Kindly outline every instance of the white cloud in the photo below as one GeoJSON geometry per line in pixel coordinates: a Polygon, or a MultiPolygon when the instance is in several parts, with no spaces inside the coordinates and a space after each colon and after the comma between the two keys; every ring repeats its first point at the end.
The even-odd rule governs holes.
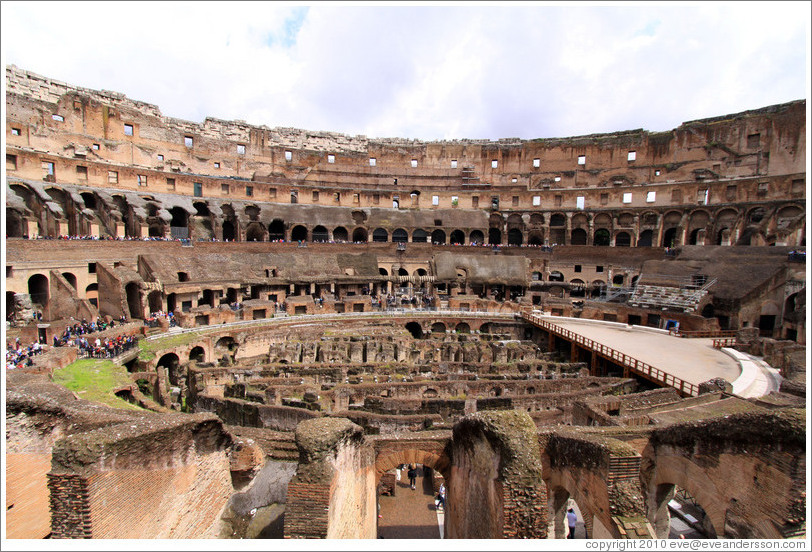
{"type": "Polygon", "coordinates": [[[197,121],[207,116],[246,120],[251,123],[387,137],[430,139],[568,136],[640,128],[665,131],[691,119],[715,116],[803,98],[807,94],[809,4],[780,2],[601,5],[495,5],[401,6],[266,3],[6,2],[2,4],[2,62],[85,87],[120,91],[135,99],[157,104],[165,115],[197,121]]]}

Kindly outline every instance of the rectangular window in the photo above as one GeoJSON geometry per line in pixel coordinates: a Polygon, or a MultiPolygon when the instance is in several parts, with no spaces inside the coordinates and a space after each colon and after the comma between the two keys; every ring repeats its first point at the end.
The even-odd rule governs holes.
{"type": "Polygon", "coordinates": [[[803,194],[805,190],[805,179],[794,179],[791,183],[791,193],[794,195],[803,194]]]}
{"type": "Polygon", "coordinates": [[[498,210],[499,208],[499,196],[493,196],[492,198],[491,209],[494,210],[498,210]]]}
{"type": "Polygon", "coordinates": [[[596,270],[595,268],[596,273],[602,273],[604,269],[605,268],[601,265],[596,265],[596,270]]]}
{"type": "Polygon", "coordinates": [[[574,271],[575,273],[579,273],[582,272],[582,265],[574,265],[574,271]]]}
{"type": "Polygon", "coordinates": [[[492,160],[492,168],[498,168],[498,160],[492,160]]]}
{"type": "Polygon", "coordinates": [[[335,192],[333,196],[333,199],[335,203],[340,203],[341,197],[341,196],[340,192],[335,192]]]}
{"type": "Polygon", "coordinates": [[[418,162],[417,159],[412,159],[411,162],[411,166],[412,168],[416,168],[418,166],[418,162]]]}
{"type": "Polygon", "coordinates": [[[535,206],[540,206],[541,202],[540,201],[540,196],[533,196],[532,201],[532,205],[535,206]]]}
{"type": "Polygon", "coordinates": [[[708,189],[703,189],[701,188],[697,190],[696,200],[698,204],[706,205],[707,204],[708,194],[708,189]]]}
{"type": "Polygon", "coordinates": [[[313,191],[312,194],[312,202],[318,202],[319,200],[319,191],[313,191]]]}
{"type": "Polygon", "coordinates": [[[608,204],[609,194],[607,193],[604,193],[600,194],[600,204],[602,205],[606,205],[608,204]]]}
{"type": "Polygon", "coordinates": [[[512,196],[512,207],[518,207],[519,205],[519,196],[512,196]]]}
{"type": "Polygon", "coordinates": [[[196,182],[194,183],[193,184],[193,191],[194,197],[202,197],[202,183],[196,182]]]}
{"type": "Polygon", "coordinates": [[[769,186],[768,182],[763,182],[758,184],[758,188],[757,193],[758,196],[766,196],[768,192],[769,186]]]}
{"type": "Polygon", "coordinates": [[[656,192],[654,191],[649,191],[648,193],[647,191],[646,202],[649,203],[654,203],[656,199],[656,192]]]}
{"type": "Polygon", "coordinates": [[[327,159],[329,161],[327,162],[332,164],[335,163],[335,155],[331,154],[328,154],[327,159]]]}
{"type": "Polygon", "coordinates": [[[118,182],[118,172],[116,171],[108,171],[108,183],[113,184],[117,184],[118,182]]]}
{"type": "Polygon", "coordinates": [[[585,197],[583,196],[577,196],[576,199],[576,208],[582,211],[585,207],[585,197]]]}
{"type": "Polygon", "coordinates": [[[369,161],[369,165],[372,167],[376,166],[376,158],[370,158],[369,161]]]}
{"type": "Polygon", "coordinates": [[[221,192],[224,194],[229,194],[230,191],[229,184],[224,183],[222,184],[221,185],[221,192]]]}
{"type": "Polygon", "coordinates": [[[17,168],[17,159],[16,155],[8,154],[6,154],[6,169],[9,170],[16,170],[17,168]]]}
{"type": "Polygon", "coordinates": [[[95,273],[96,273],[96,263],[88,263],[88,273],[92,274],[95,273]]]}
{"type": "Polygon", "coordinates": [[[627,192],[623,194],[623,202],[624,204],[628,204],[632,202],[632,194],[631,192],[627,192]]]}
{"type": "Polygon", "coordinates": [[[629,151],[628,154],[627,159],[630,163],[631,162],[636,160],[636,151],[629,151]]]}
{"type": "Polygon", "coordinates": [[[42,167],[45,172],[46,177],[47,176],[54,176],[55,172],[55,166],[53,162],[42,162],[42,167]]]}
{"type": "Polygon", "coordinates": [[[176,190],[176,186],[175,179],[173,178],[167,178],[166,180],[167,190],[172,191],[176,190]]]}
{"type": "Polygon", "coordinates": [[[218,162],[214,162],[214,168],[219,169],[220,167],[220,163],[218,162]]]}
{"type": "Polygon", "coordinates": [[[64,117],[60,115],[56,114],[52,114],[52,119],[59,122],[63,122],[64,121],[64,117]]]}
{"type": "Polygon", "coordinates": [[[682,201],[682,191],[679,189],[673,189],[672,191],[672,195],[671,199],[672,203],[681,203],[682,201]]]}
{"type": "Polygon", "coordinates": [[[559,207],[562,205],[563,201],[563,196],[561,195],[555,195],[554,198],[554,206],[559,207]]]}
{"type": "Polygon", "coordinates": [[[360,205],[360,194],[358,193],[354,193],[353,196],[353,204],[360,205]]]}
{"type": "Polygon", "coordinates": [[[253,186],[246,186],[245,191],[246,196],[248,197],[252,197],[253,195],[254,190],[253,186]]]}
{"type": "Polygon", "coordinates": [[[439,205],[439,196],[437,195],[433,195],[432,198],[432,205],[436,206],[439,205]]]}
{"type": "Polygon", "coordinates": [[[246,152],[246,146],[242,144],[238,144],[237,147],[237,153],[240,155],[244,155],[246,152]]]}
{"type": "Polygon", "coordinates": [[[164,161],[164,155],[162,154],[158,154],[157,157],[158,160],[160,161],[164,161]]]}
{"type": "Polygon", "coordinates": [[[755,149],[759,148],[760,142],[760,133],[755,133],[747,136],[747,147],[750,149],[755,149]]]}
{"type": "Polygon", "coordinates": [[[269,199],[276,199],[277,195],[277,191],[276,188],[269,188],[268,192],[269,194],[269,199]]]}
{"type": "Polygon", "coordinates": [[[737,186],[735,185],[729,185],[726,189],[726,200],[729,201],[735,201],[737,197],[737,186]]]}
{"type": "Polygon", "coordinates": [[[457,160],[451,160],[451,167],[452,169],[456,169],[457,167],[457,160]]]}
{"type": "Polygon", "coordinates": [[[578,156],[578,165],[585,165],[585,161],[586,159],[585,155],[580,155],[582,156],[578,156]]]}
{"type": "Polygon", "coordinates": [[[11,131],[12,136],[20,136],[21,134],[21,132],[19,128],[12,128],[11,131]]]}
{"type": "Polygon", "coordinates": [[[661,172],[660,170],[655,170],[654,174],[656,175],[654,176],[660,176],[661,172]]]}
{"type": "Polygon", "coordinates": [[[298,202],[298,191],[296,190],[291,190],[290,195],[290,203],[293,204],[297,204],[298,202]]]}
{"type": "Polygon", "coordinates": [[[133,125],[129,124],[124,124],[124,132],[125,136],[133,136],[133,125]]]}
{"type": "Polygon", "coordinates": [[[88,167],[79,165],[80,166],[76,166],[76,170],[77,176],[80,179],[86,180],[88,177],[88,167]]]}
{"type": "Polygon", "coordinates": [[[285,157],[286,161],[291,161],[292,159],[292,151],[285,151],[285,157]]]}
{"type": "Polygon", "coordinates": [[[380,203],[380,194],[375,193],[375,194],[372,195],[372,201],[373,205],[379,205],[380,203]]]}
{"type": "Polygon", "coordinates": [[[93,151],[94,150],[98,150],[100,149],[100,145],[96,143],[95,142],[92,146],[93,151]]]}
{"type": "Polygon", "coordinates": [[[184,139],[184,143],[186,148],[192,148],[194,142],[193,137],[189,136],[185,136],[184,139]]]}
{"type": "Polygon", "coordinates": [[[145,175],[137,175],[137,182],[139,187],[146,187],[147,185],[147,176],[145,175]]]}
{"type": "Polygon", "coordinates": [[[555,178],[554,176],[554,180],[555,182],[559,182],[561,181],[561,177],[560,176],[556,176],[555,178]]]}
{"type": "Polygon", "coordinates": [[[453,207],[454,207],[458,206],[459,200],[458,196],[451,196],[451,203],[453,207]]]}
{"type": "Polygon", "coordinates": [[[477,196],[472,196],[471,200],[472,202],[472,208],[478,208],[479,204],[479,197],[477,196]]]}
{"type": "Polygon", "coordinates": [[[540,158],[534,158],[533,161],[533,167],[535,168],[539,168],[540,166],[540,158]]]}

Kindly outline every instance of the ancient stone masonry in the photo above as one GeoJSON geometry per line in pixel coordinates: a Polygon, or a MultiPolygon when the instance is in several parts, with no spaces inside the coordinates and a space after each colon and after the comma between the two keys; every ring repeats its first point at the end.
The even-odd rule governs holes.
{"type": "Polygon", "coordinates": [[[444,538],[566,538],[568,507],[578,513],[578,539],[674,537],[805,538],[806,267],[806,100],[684,123],[669,132],[634,130],[566,138],[426,141],[346,135],[207,118],[199,123],[164,116],[158,107],[112,91],[84,89],[11,66],[6,68],[7,531],[9,538],[377,538],[393,528],[386,506],[404,498],[397,467],[418,465],[425,486],[410,491],[399,529],[444,538]],[[103,393],[122,409],[89,402],[80,381],[62,388],[55,377],[97,360],[124,378],[103,393]],[[119,356],[83,360],[73,330],[103,324],[105,329],[77,337],[135,336],[138,345],[119,356]],[[442,512],[433,500],[442,483],[448,494],[442,512]]]}

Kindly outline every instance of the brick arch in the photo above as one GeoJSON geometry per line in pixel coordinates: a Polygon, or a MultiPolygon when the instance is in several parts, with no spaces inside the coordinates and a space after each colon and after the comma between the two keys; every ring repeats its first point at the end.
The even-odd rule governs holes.
{"type": "MultiPolygon", "coordinates": [[[[659,455],[653,460],[655,468],[653,474],[644,479],[648,514],[650,523],[656,528],[658,520],[657,515],[658,509],[657,499],[658,489],[663,485],[675,485],[687,491],[704,510],[710,521],[717,536],[721,536],[724,531],[727,506],[727,501],[703,468],[687,458],[675,455],[659,455]]],[[[641,472],[646,473],[645,469],[641,466],[641,472]]]]}
{"type": "Polygon", "coordinates": [[[401,450],[385,449],[379,452],[376,457],[375,465],[376,485],[382,475],[402,464],[421,464],[429,467],[441,473],[446,482],[450,478],[451,472],[451,462],[449,457],[444,451],[440,452],[426,450],[419,448],[408,448],[401,450]]]}

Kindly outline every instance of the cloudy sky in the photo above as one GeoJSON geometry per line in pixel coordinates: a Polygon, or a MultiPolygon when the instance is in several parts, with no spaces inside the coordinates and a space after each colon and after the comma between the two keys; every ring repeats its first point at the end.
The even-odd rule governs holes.
{"type": "Polygon", "coordinates": [[[135,99],[157,104],[164,115],[200,122],[207,116],[243,120],[253,124],[427,140],[561,137],[632,129],[669,130],[688,120],[722,115],[808,97],[810,2],[780,2],[544,4],[525,3],[471,4],[460,3],[380,4],[237,2],[2,2],[2,62],[86,88],[115,90],[135,99]]]}

